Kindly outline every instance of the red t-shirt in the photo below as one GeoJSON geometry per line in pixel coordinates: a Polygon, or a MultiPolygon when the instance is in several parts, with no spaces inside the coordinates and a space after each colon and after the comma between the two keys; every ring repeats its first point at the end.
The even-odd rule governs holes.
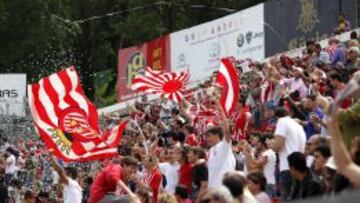
{"type": "Polygon", "coordinates": [[[162,176],[159,170],[157,169],[156,169],[150,174],[146,173],[145,176],[145,183],[151,188],[153,195],[153,202],[156,203],[158,199],[158,197],[159,189],[162,178],[162,176]]]}
{"type": "Polygon", "coordinates": [[[179,184],[185,186],[190,193],[191,190],[192,179],[193,175],[192,170],[192,165],[190,164],[183,164],[180,166],[179,173],[179,184]]]}
{"type": "Polygon", "coordinates": [[[91,187],[90,196],[88,203],[96,203],[102,199],[107,192],[115,192],[117,187],[118,180],[122,180],[122,168],[120,165],[116,164],[110,164],[105,168],[101,171],[99,173],[95,179],[94,182],[91,187]]]}
{"type": "Polygon", "coordinates": [[[197,143],[197,139],[195,135],[196,134],[189,134],[186,139],[185,143],[191,146],[197,146],[198,142],[197,143]]]}

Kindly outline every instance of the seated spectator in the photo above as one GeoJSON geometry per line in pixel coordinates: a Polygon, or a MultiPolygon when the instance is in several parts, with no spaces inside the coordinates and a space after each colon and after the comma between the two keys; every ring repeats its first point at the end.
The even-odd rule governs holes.
{"type": "Polygon", "coordinates": [[[313,168],[316,175],[320,176],[321,179],[324,178],[326,167],[325,169],[325,164],[326,164],[331,155],[330,147],[327,145],[321,145],[317,147],[314,152],[314,162],[313,164],[314,168],[313,168]]]}
{"type": "Polygon", "coordinates": [[[232,196],[237,202],[242,203],[255,203],[257,202],[255,198],[250,192],[248,188],[248,183],[245,176],[242,172],[236,171],[232,172],[229,172],[224,175],[223,181],[223,185],[231,192],[232,196]]]}
{"type": "Polygon", "coordinates": [[[201,200],[201,203],[208,203],[212,202],[223,203],[233,203],[234,200],[230,192],[226,187],[220,186],[218,187],[216,187],[209,189],[201,200]]]}
{"type": "Polygon", "coordinates": [[[323,194],[324,190],[320,181],[316,179],[309,169],[306,165],[306,159],[304,155],[300,152],[294,152],[288,156],[288,160],[290,171],[291,176],[296,180],[296,184],[295,184],[291,194],[290,196],[292,200],[301,199],[302,199],[319,195],[323,194]]]}
{"type": "Polygon", "coordinates": [[[187,188],[184,187],[180,185],[178,185],[175,189],[175,196],[177,200],[178,203],[192,203],[190,199],[188,197],[188,193],[187,188]]]}

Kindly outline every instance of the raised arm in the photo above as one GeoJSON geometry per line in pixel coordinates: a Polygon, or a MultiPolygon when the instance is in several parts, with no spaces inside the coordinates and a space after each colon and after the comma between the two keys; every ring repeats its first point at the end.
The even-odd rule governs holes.
{"type": "Polygon", "coordinates": [[[220,100],[216,100],[218,108],[220,112],[221,116],[221,118],[223,121],[224,138],[226,142],[231,143],[231,139],[230,126],[228,118],[227,118],[225,113],[219,101],[220,100]]]}
{"type": "Polygon", "coordinates": [[[64,170],[63,169],[58,163],[55,159],[54,155],[51,153],[54,151],[50,151],[51,154],[50,155],[52,165],[55,171],[59,174],[60,179],[60,183],[61,182],[64,184],[68,185],[69,181],[67,176],[66,175],[64,170]]]}
{"type": "Polygon", "coordinates": [[[355,186],[359,187],[360,185],[360,167],[355,164],[352,160],[350,154],[347,150],[345,144],[342,139],[338,121],[338,115],[337,113],[333,115],[332,115],[331,119],[328,123],[328,127],[329,133],[331,137],[331,151],[335,161],[337,167],[337,171],[341,174],[348,178],[355,186]]]}

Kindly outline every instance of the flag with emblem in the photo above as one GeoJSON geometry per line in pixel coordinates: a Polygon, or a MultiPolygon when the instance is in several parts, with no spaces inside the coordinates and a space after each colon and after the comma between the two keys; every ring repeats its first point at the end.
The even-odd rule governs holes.
{"type": "Polygon", "coordinates": [[[28,86],[28,93],[30,109],[35,123],[36,129],[38,133],[48,149],[54,149],[54,154],[59,158],[66,162],[75,161],[88,161],[116,156],[117,154],[117,147],[120,141],[124,129],[125,129],[127,122],[123,122],[109,131],[103,132],[99,129],[97,109],[84,94],[78,75],[74,66],[60,71],[42,79],[37,83],[28,86]]]}
{"type": "Polygon", "coordinates": [[[186,90],[186,86],[189,80],[190,75],[188,70],[176,73],[174,72],[170,72],[154,71],[149,67],[145,67],[145,74],[139,74],[133,79],[131,89],[140,92],[145,92],[154,94],[159,95],[168,99],[176,102],[180,102],[184,98],[184,94],[186,90]]]}

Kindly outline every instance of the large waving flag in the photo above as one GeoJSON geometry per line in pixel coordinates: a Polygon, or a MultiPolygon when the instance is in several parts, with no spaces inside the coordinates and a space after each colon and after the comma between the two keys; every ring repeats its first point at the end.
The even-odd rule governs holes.
{"type": "Polygon", "coordinates": [[[125,122],[107,132],[101,133],[98,124],[98,116],[96,107],[90,102],[84,94],[78,76],[74,67],[71,67],[41,79],[38,83],[34,84],[28,86],[29,105],[38,133],[48,149],[54,149],[54,154],[59,158],[65,161],[87,161],[115,156],[117,155],[117,147],[127,123],[125,122]]]}
{"type": "Polygon", "coordinates": [[[229,58],[224,58],[222,59],[221,60],[220,67],[217,76],[217,82],[222,88],[222,90],[220,98],[220,103],[224,111],[227,115],[228,116],[230,116],[235,109],[237,103],[240,95],[240,91],[238,74],[234,66],[230,60],[229,58]]]}
{"type": "Polygon", "coordinates": [[[166,73],[159,71],[155,71],[148,67],[146,67],[144,75],[138,75],[133,79],[131,89],[136,91],[145,92],[156,94],[174,101],[179,103],[183,99],[184,95],[183,95],[186,90],[186,86],[190,77],[189,71],[185,71],[177,73],[173,72],[166,73]]]}

